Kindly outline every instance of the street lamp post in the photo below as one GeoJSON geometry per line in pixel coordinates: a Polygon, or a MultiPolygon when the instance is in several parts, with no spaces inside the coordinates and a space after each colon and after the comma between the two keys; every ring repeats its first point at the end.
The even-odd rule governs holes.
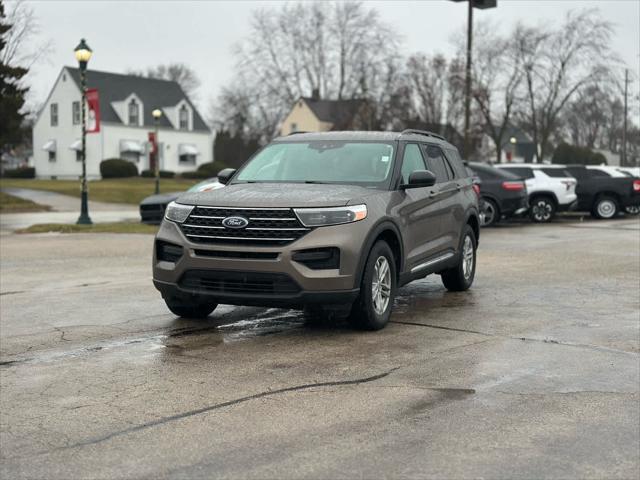
{"type": "Polygon", "coordinates": [[[154,135],[155,149],[155,195],[160,193],[160,153],[160,148],[158,139],[159,131],[159,122],[162,115],[162,110],[158,109],[155,109],[151,112],[154,119],[155,133],[154,135]]]}
{"type": "Polygon", "coordinates": [[[82,153],[82,167],[81,190],[81,212],[76,224],[90,225],[92,222],[89,216],[88,207],[88,192],[86,168],[86,71],[88,62],[92,55],[92,51],[82,38],[80,43],[74,50],[76,58],[79,64],[81,83],[82,98],[81,105],[81,111],[82,145],[81,149],[82,153]]]}
{"type": "MultiPolygon", "coordinates": [[[[468,4],[467,29],[467,55],[465,73],[465,104],[464,127],[464,147],[463,154],[465,159],[468,159],[471,152],[471,129],[470,122],[471,108],[472,74],[472,51],[473,29],[473,8],[484,9],[493,8],[497,6],[497,0],[466,0],[468,4]]],[[[451,0],[455,2],[466,1],[464,0],[451,0]]]]}

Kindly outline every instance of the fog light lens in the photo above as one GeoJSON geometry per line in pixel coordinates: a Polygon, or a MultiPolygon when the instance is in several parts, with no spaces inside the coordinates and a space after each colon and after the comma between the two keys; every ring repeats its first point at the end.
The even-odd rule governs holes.
{"type": "Polygon", "coordinates": [[[183,254],[183,247],[166,242],[160,241],[156,241],[156,253],[158,260],[162,261],[166,261],[175,263],[180,259],[183,254]]]}

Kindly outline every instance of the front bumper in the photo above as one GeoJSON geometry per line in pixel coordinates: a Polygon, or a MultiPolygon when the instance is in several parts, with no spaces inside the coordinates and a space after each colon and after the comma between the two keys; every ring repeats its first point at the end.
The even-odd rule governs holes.
{"type": "Polygon", "coordinates": [[[357,274],[362,248],[371,225],[368,218],[361,221],[343,225],[316,228],[292,243],[282,246],[263,246],[195,243],[186,238],[177,224],[164,220],[156,237],[153,260],[153,283],[164,298],[204,296],[218,303],[245,305],[295,307],[310,303],[343,304],[350,303],[357,297],[360,281],[357,274]],[[340,249],[340,264],[338,269],[312,269],[292,259],[293,253],[300,250],[333,247],[340,249]],[[156,252],[157,240],[184,247],[182,256],[175,262],[159,260],[156,252]],[[290,280],[291,288],[266,292],[255,286],[255,279],[285,276],[290,280]],[[190,282],[184,281],[196,271],[213,273],[220,272],[221,277],[234,277],[232,282],[220,284],[214,277],[206,282],[190,282]],[[250,258],[228,258],[229,255],[246,253],[250,258]],[[265,258],[255,258],[262,253],[265,258]]]}

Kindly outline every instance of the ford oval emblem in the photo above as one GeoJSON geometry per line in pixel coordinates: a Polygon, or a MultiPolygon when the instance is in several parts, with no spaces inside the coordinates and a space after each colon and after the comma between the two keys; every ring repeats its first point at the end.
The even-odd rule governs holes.
{"type": "Polygon", "coordinates": [[[250,223],[245,217],[237,216],[230,216],[222,219],[222,225],[227,228],[236,229],[241,229],[246,227],[250,223]]]}

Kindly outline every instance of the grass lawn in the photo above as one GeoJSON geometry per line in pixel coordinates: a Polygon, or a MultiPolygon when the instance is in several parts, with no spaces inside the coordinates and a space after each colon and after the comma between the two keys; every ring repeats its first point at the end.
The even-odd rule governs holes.
{"type": "Polygon", "coordinates": [[[30,233],[45,233],[49,232],[70,233],[132,233],[155,234],[158,230],[158,226],[144,224],[131,222],[120,222],[118,223],[101,223],[90,225],[62,224],[39,224],[33,225],[27,228],[15,231],[19,234],[30,233]]]}
{"type": "MultiPolygon", "coordinates": [[[[99,180],[89,181],[89,200],[117,203],[132,204],[137,205],[141,200],[154,193],[155,179],[149,178],[134,177],[134,178],[99,180]]],[[[10,187],[43,190],[79,197],[80,193],[80,182],[76,180],[51,180],[29,179],[14,179],[2,178],[0,182],[0,187],[10,187]]],[[[180,179],[160,179],[160,189],[162,193],[186,190],[200,180],[180,179]]]]}
{"type": "Polygon", "coordinates": [[[0,213],[12,213],[31,212],[48,211],[50,207],[38,204],[34,202],[10,195],[0,191],[0,213]]]}

